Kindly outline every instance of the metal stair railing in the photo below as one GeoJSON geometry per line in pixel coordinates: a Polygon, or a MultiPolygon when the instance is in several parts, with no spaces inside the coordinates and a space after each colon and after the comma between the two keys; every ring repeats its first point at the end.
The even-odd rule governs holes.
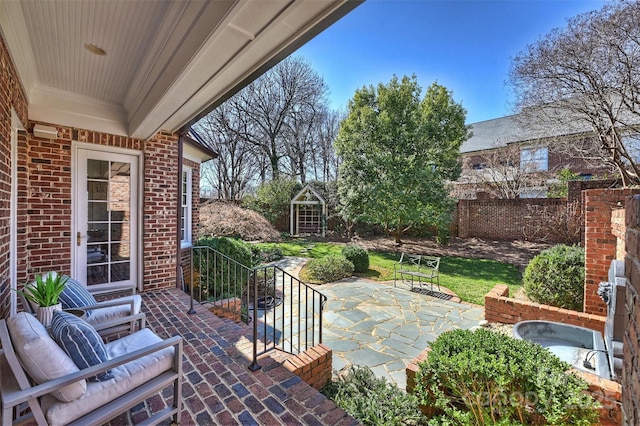
{"type": "Polygon", "coordinates": [[[194,246],[191,250],[191,266],[188,277],[183,277],[183,282],[188,282],[191,299],[191,308],[190,313],[194,312],[193,307],[194,299],[205,305],[209,304],[219,312],[226,313],[247,323],[253,320],[253,359],[249,368],[254,371],[260,368],[257,358],[273,350],[279,350],[293,354],[298,354],[322,342],[322,313],[327,300],[326,296],[277,266],[273,265],[250,268],[208,246],[194,246]]]}

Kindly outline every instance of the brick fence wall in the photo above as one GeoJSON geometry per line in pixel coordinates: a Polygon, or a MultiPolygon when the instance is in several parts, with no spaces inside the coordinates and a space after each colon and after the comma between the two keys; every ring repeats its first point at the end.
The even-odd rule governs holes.
{"type": "Polygon", "coordinates": [[[456,225],[458,236],[462,238],[475,237],[496,240],[543,240],[555,243],[557,239],[548,233],[549,229],[545,229],[544,223],[548,222],[548,218],[558,214],[561,210],[566,208],[567,202],[563,199],[496,199],[492,200],[459,200],[454,218],[458,221],[456,225]]]}
{"type": "Polygon", "coordinates": [[[496,240],[518,240],[541,241],[553,243],[574,243],[584,245],[584,236],[583,191],[593,189],[609,189],[619,187],[621,183],[617,180],[605,180],[569,181],[567,199],[509,199],[459,200],[451,227],[451,234],[464,238],[475,237],[496,240]],[[565,226],[570,229],[558,229],[565,226]]]}
{"type": "Polygon", "coordinates": [[[627,325],[624,337],[624,364],[622,386],[623,407],[626,425],[640,425],[640,195],[635,195],[627,200],[626,217],[626,238],[627,246],[625,262],[625,274],[627,279],[626,294],[626,317],[627,325]]]}

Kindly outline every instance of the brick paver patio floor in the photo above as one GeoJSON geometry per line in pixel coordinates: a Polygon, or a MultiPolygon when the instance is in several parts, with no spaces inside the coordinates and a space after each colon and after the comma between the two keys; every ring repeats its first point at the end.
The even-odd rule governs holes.
{"type": "MultiPolygon", "coordinates": [[[[252,373],[247,366],[252,362],[244,353],[251,353],[251,328],[216,316],[200,305],[195,304],[196,314],[187,314],[189,307],[189,296],[175,288],[143,293],[143,311],[147,316],[147,326],[164,338],[180,334],[184,339],[182,425],[207,425],[211,424],[230,425],[354,425],[358,423],[332,402],[269,357],[260,359],[261,369],[252,373]]],[[[111,421],[112,425],[139,423],[148,417],[149,412],[164,408],[163,397],[159,395],[137,406],[131,412],[111,421]]]]}

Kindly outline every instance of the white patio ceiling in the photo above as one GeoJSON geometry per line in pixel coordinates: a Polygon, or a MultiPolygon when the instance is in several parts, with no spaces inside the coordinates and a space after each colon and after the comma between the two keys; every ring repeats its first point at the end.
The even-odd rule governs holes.
{"type": "Polygon", "coordinates": [[[177,131],[218,104],[357,6],[362,0],[52,0],[0,0],[0,24],[2,33],[26,90],[29,106],[29,119],[140,138],[149,138],[159,130],[177,131]],[[102,57],[88,51],[94,46],[107,52],[102,57]]]}

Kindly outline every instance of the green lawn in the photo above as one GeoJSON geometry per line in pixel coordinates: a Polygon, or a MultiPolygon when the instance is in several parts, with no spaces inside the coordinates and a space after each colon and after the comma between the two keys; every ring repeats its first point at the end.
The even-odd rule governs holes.
{"type": "MultiPolygon", "coordinates": [[[[514,294],[521,286],[521,278],[520,274],[515,266],[491,260],[454,257],[442,257],[440,265],[440,284],[456,293],[463,301],[480,305],[484,305],[484,297],[497,283],[506,284],[510,287],[510,294],[514,294]]],[[[291,256],[317,258],[332,254],[341,254],[342,246],[337,244],[329,243],[313,243],[302,241],[290,241],[281,243],[265,243],[257,244],[261,247],[279,247],[285,256],[291,256]]],[[[399,254],[382,252],[369,252],[370,266],[368,272],[357,275],[374,280],[381,281],[393,280],[394,263],[398,262],[399,254]]]]}

